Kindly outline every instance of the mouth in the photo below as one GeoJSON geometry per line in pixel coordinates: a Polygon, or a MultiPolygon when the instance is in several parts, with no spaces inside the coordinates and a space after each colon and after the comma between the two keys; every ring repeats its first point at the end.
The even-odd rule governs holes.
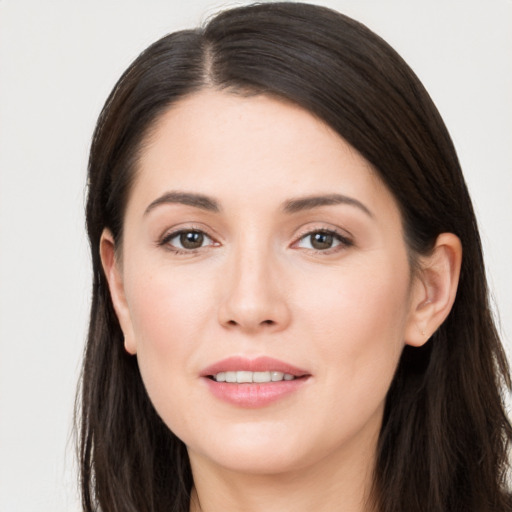
{"type": "Polygon", "coordinates": [[[305,378],[307,375],[298,376],[288,373],[284,373],[276,370],[256,372],[240,370],[235,371],[228,371],[220,372],[214,375],[210,375],[207,377],[217,382],[235,383],[239,384],[244,383],[265,383],[287,381],[291,381],[300,378],[305,378]]]}
{"type": "Polygon", "coordinates": [[[206,377],[217,382],[240,383],[265,383],[286,381],[290,381],[306,377],[310,375],[307,371],[285,362],[274,358],[264,356],[253,359],[238,356],[224,359],[204,369],[201,373],[201,377],[206,377]]]}
{"type": "Polygon", "coordinates": [[[241,357],[231,357],[218,362],[204,369],[201,374],[207,384],[210,391],[216,398],[235,406],[252,408],[262,407],[295,393],[308,381],[311,374],[305,370],[279,360],[267,357],[261,357],[254,359],[249,359],[241,357]]]}

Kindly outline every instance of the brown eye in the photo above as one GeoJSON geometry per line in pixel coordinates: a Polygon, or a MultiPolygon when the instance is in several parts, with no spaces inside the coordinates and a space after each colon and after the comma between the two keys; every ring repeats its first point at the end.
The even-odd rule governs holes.
{"type": "Polygon", "coordinates": [[[347,238],[334,231],[324,230],[319,230],[317,231],[313,231],[303,236],[295,245],[296,247],[318,251],[327,251],[330,249],[348,247],[354,244],[347,238]]]}
{"type": "Polygon", "coordinates": [[[198,230],[188,229],[190,230],[182,230],[171,233],[164,237],[160,243],[160,245],[165,246],[178,252],[184,252],[197,250],[207,246],[216,245],[214,241],[207,235],[203,232],[198,230]]]}
{"type": "Polygon", "coordinates": [[[319,250],[323,250],[328,249],[332,247],[334,241],[334,237],[331,233],[317,232],[310,235],[311,239],[311,246],[315,249],[319,250]]]}
{"type": "Polygon", "coordinates": [[[179,235],[179,239],[181,246],[185,249],[195,249],[200,248],[203,244],[205,238],[203,233],[195,231],[186,231],[188,232],[183,232],[179,235]]]}

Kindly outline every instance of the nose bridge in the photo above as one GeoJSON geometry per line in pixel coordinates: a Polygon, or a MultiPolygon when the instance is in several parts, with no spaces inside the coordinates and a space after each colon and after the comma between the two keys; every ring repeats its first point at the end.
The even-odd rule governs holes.
{"type": "Polygon", "coordinates": [[[289,321],[289,310],[281,284],[279,262],[274,250],[269,243],[246,236],[235,244],[231,249],[227,264],[225,279],[226,285],[222,302],[220,306],[219,315],[221,323],[227,326],[236,326],[241,329],[251,331],[271,328],[275,330],[285,327],[289,321]]]}

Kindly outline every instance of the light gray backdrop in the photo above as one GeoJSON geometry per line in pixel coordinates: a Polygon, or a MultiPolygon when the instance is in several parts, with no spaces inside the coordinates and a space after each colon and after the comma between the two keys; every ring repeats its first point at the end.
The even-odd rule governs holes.
{"type": "MultiPolygon", "coordinates": [[[[90,288],[90,271],[83,213],[85,172],[88,147],[95,120],[106,97],[119,75],[143,48],[167,32],[196,25],[227,3],[208,0],[149,0],[100,1],[0,0],[0,512],[78,512],[71,424],[75,388],[86,329],[90,288]]],[[[430,92],[453,136],[479,216],[493,294],[501,312],[502,328],[510,352],[512,328],[512,205],[512,58],[512,0],[424,0],[326,0],[322,2],[364,22],[394,46],[411,65],[430,92]]]]}

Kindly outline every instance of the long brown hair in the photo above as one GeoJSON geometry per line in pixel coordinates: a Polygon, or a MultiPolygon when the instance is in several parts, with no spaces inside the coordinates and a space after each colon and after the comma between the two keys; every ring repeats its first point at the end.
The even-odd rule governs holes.
{"type": "Polygon", "coordinates": [[[463,248],[463,261],[457,298],[449,317],[423,348],[405,347],[388,394],[378,448],[373,495],[378,512],[473,512],[512,510],[505,490],[508,465],[507,452],[512,434],[500,391],[511,384],[506,359],[490,312],[482,251],[474,213],[453,144],[436,108],[415,74],[390,46],[364,26],[330,9],[306,4],[285,2],[256,4],[224,11],[199,29],[172,33],[147,48],[123,74],[104,106],[95,131],[90,154],[87,211],[87,225],[93,260],[93,294],[88,341],[85,354],[79,401],[81,486],[84,510],[155,512],[188,510],[192,476],[185,446],[160,420],[144,389],[135,358],[125,353],[122,334],[114,311],[99,256],[100,235],[105,227],[111,230],[117,245],[122,236],[124,211],[145,137],[160,115],[172,104],[202,88],[228,89],[243,94],[265,94],[285,98],[313,113],[339,133],[373,165],[400,206],[409,250],[414,255],[427,253],[440,233],[451,232],[460,238],[463,248]]]}

